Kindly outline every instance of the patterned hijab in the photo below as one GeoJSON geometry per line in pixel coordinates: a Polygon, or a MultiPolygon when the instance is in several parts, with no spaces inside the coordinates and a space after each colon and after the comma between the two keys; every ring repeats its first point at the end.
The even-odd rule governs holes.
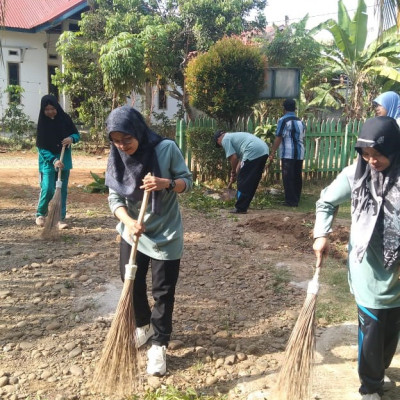
{"type": "Polygon", "coordinates": [[[76,127],[72,121],[69,115],[65,113],[54,95],[46,95],[42,97],[37,127],[37,131],[36,146],[39,148],[48,150],[55,154],[60,154],[62,148],[61,141],[72,134],[78,132],[76,127]],[[58,111],[54,119],[47,117],[44,113],[45,107],[49,105],[53,106],[58,111]]]}
{"type": "MultiPolygon", "coordinates": [[[[114,109],[109,115],[106,122],[106,127],[109,139],[112,132],[120,132],[131,136],[138,140],[139,144],[137,151],[133,154],[129,155],[118,149],[112,142],[109,156],[105,178],[105,184],[122,196],[134,201],[140,201],[143,197],[143,191],[139,188],[145,175],[149,172],[156,176],[160,176],[160,171],[158,162],[155,151],[155,146],[164,139],[149,128],[146,124],[142,115],[136,110],[129,106],[124,106],[114,109]]],[[[157,191],[152,191],[152,211],[157,214],[161,213],[160,203],[161,197],[161,192],[157,191]]]]}
{"type": "Polygon", "coordinates": [[[392,91],[388,91],[383,93],[373,100],[373,103],[378,104],[385,108],[387,112],[387,116],[391,117],[395,119],[399,118],[400,116],[400,96],[396,93],[392,91]]]}
{"type": "Polygon", "coordinates": [[[382,246],[384,265],[385,269],[392,270],[399,266],[400,258],[400,129],[394,119],[390,117],[378,117],[367,120],[363,126],[355,147],[361,156],[362,149],[368,147],[373,148],[391,161],[390,165],[386,170],[379,172],[370,167],[369,163],[361,157],[358,158],[352,191],[352,234],[358,239],[354,249],[357,259],[361,262],[375,229],[382,236],[382,246]]]}

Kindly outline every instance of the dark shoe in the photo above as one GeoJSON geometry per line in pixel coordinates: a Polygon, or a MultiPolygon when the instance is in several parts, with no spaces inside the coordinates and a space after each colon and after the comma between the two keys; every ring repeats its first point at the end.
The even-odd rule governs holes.
{"type": "Polygon", "coordinates": [[[280,205],[288,207],[298,207],[297,203],[296,205],[294,204],[290,204],[286,202],[284,202],[280,205]]]}
{"type": "Polygon", "coordinates": [[[247,210],[239,210],[235,208],[235,209],[229,211],[229,213],[238,214],[247,214],[247,210]]]}

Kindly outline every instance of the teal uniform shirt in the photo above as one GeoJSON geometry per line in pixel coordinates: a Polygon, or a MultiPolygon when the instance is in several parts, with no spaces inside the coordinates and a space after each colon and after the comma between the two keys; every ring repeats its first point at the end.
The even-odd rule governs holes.
{"type": "MultiPolygon", "coordinates": [[[[43,173],[50,170],[54,170],[54,166],[53,162],[59,159],[61,154],[55,154],[48,150],[44,149],[38,148],[39,162],[39,171],[43,173]]],[[[69,170],[73,167],[72,163],[71,146],[69,146],[65,149],[63,161],[64,166],[63,170],[69,170]]],[[[71,136],[74,144],[80,141],[80,134],[77,132],[70,135],[71,136]]]]}
{"type": "Polygon", "coordinates": [[[221,144],[224,149],[226,154],[226,158],[229,158],[231,155],[236,153],[237,157],[243,162],[247,160],[251,161],[270,153],[267,145],[264,141],[252,134],[247,132],[227,132],[224,136],[222,140],[221,144]]]}
{"type": "MultiPolygon", "coordinates": [[[[183,226],[176,192],[163,190],[161,203],[162,207],[161,215],[154,214],[151,210],[151,203],[148,207],[144,219],[145,231],[140,237],[138,245],[138,250],[142,253],[152,258],[160,260],[172,260],[181,259],[183,252],[183,226]]],[[[185,163],[184,159],[180,150],[174,142],[169,140],[162,140],[155,148],[162,178],[175,179],[183,179],[186,185],[185,192],[191,190],[192,186],[192,176],[185,163]]],[[[127,207],[129,215],[134,219],[138,218],[141,202],[137,202],[129,200],[121,196],[113,190],[110,189],[108,199],[110,208],[113,214],[117,208],[122,206],[127,207]]],[[[132,244],[132,240],[127,233],[124,223],[120,222],[117,226],[117,230],[120,234],[128,243],[132,244]]]]}
{"type": "MultiPolygon", "coordinates": [[[[348,278],[351,292],[352,292],[358,305],[375,309],[384,309],[400,307],[400,292],[399,269],[395,267],[393,271],[389,271],[384,268],[382,249],[382,239],[376,228],[372,236],[362,261],[358,262],[352,251],[353,245],[358,239],[350,233],[349,245],[348,268],[348,278]]],[[[314,238],[328,236],[332,229],[331,229],[336,208],[343,202],[350,200],[356,164],[353,164],[343,170],[333,182],[321,192],[320,198],[317,202],[316,209],[316,217],[314,231],[314,238]]]]}

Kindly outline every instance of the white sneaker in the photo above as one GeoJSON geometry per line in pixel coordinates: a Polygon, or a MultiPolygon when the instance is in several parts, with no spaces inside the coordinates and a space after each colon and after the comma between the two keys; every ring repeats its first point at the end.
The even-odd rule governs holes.
{"type": "Polygon", "coordinates": [[[65,220],[61,220],[63,221],[59,221],[58,224],[58,228],[59,230],[68,229],[69,227],[68,223],[65,222],[65,220]]]}
{"type": "Polygon", "coordinates": [[[155,376],[161,376],[165,375],[166,371],[166,346],[159,346],[153,344],[147,353],[148,357],[147,370],[147,374],[155,376]]]}
{"type": "Polygon", "coordinates": [[[371,394],[366,394],[362,395],[361,399],[364,400],[381,400],[382,398],[378,393],[375,393],[371,394]]]}
{"type": "Polygon", "coordinates": [[[135,331],[137,348],[139,348],[149,341],[148,340],[154,335],[154,330],[151,324],[146,325],[141,327],[137,327],[135,331]]]}
{"type": "Polygon", "coordinates": [[[38,216],[35,221],[36,225],[42,227],[45,225],[45,217],[43,216],[38,216]]]}
{"type": "Polygon", "coordinates": [[[396,383],[389,378],[389,377],[385,375],[384,378],[383,387],[384,391],[387,391],[395,387],[396,387],[396,383]]]}

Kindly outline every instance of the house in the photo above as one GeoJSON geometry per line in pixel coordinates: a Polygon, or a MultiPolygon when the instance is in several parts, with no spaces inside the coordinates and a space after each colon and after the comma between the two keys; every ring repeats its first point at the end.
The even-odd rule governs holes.
{"type": "MultiPolygon", "coordinates": [[[[57,90],[51,82],[51,77],[55,72],[56,67],[62,69],[62,58],[57,54],[56,43],[61,33],[68,30],[75,31],[79,29],[78,22],[81,18],[81,14],[89,10],[89,0],[5,0],[4,29],[0,30],[3,63],[0,62],[0,115],[3,115],[9,101],[8,94],[4,92],[8,85],[20,85],[24,90],[21,102],[24,107],[24,112],[36,123],[40,107],[40,100],[43,95],[50,93],[58,95],[61,106],[67,111],[71,110],[68,98],[57,90]]],[[[176,101],[165,95],[165,90],[158,90],[154,97],[154,112],[159,113],[164,112],[171,119],[178,108],[176,101]]],[[[140,109],[141,102],[138,98],[134,105],[140,109]]]]}

